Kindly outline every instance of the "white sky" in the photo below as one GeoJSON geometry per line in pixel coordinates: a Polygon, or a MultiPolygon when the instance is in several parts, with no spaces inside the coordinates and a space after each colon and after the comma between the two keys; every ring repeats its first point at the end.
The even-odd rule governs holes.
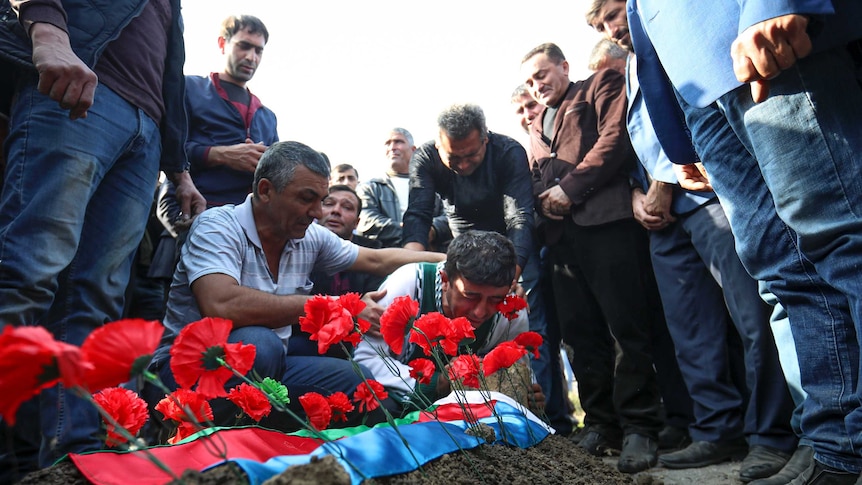
{"type": "Polygon", "coordinates": [[[555,42],[561,47],[571,66],[570,77],[574,80],[588,76],[587,59],[599,36],[586,25],[583,14],[587,1],[436,0],[432,2],[381,0],[358,2],[343,0],[317,0],[301,2],[274,0],[183,0],[187,58],[185,69],[186,74],[204,74],[222,69],[224,63],[216,45],[220,22],[230,14],[251,14],[263,19],[271,35],[260,67],[248,87],[277,115],[280,140],[297,140],[328,154],[333,165],[347,162],[359,168],[361,181],[380,175],[388,167],[383,155],[383,143],[390,128],[398,125],[411,131],[418,146],[436,136],[436,115],[451,104],[465,102],[478,104],[485,112],[489,129],[526,142],[509,101],[512,92],[522,81],[519,71],[521,56],[542,42],[555,42]],[[543,22],[529,19],[543,17],[543,22]]]}

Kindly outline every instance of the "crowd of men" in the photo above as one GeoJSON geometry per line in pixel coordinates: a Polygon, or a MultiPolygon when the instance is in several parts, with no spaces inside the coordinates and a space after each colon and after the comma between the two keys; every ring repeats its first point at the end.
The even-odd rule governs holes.
{"type": "MultiPolygon", "coordinates": [[[[270,34],[261,20],[245,14],[226,18],[216,44],[225,63],[207,76],[184,76],[179,0],[121,0],[102,7],[76,0],[19,0],[0,6],[14,21],[0,33],[0,57],[11,76],[0,78],[1,108],[10,115],[0,207],[0,325],[42,325],[61,341],[79,345],[95,327],[137,312],[136,301],[154,301],[167,331],[149,367],[171,387],[170,346],[184,325],[210,315],[233,321],[229,341],[256,345],[255,373],[278,377],[294,394],[349,392],[370,375],[392,391],[379,410],[341,425],[372,424],[451,390],[439,375],[428,384],[394,376],[380,354],[393,354],[374,327],[347,360],[335,350],[322,356],[297,323],[310,296],[359,293],[366,306],[360,316],[378,326],[381,313],[399,296],[412,296],[422,312],[467,318],[478,336],[468,351],[480,354],[528,329],[544,337],[538,357],[532,357],[534,409],[556,430],[596,456],[619,454],[618,470],[633,474],[654,467],[689,468],[742,459],[738,479],[756,485],[859,483],[862,467],[861,284],[856,270],[862,257],[862,41],[862,6],[851,0],[782,2],[590,0],[585,21],[606,37],[593,52],[587,79],[570,80],[568,62],[559,46],[545,42],[524,54],[512,103],[529,145],[489,130],[481,106],[454,104],[438,114],[435,139],[418,145],[403,126],[380,135],[387,164],[380,175],[363,181],[355,167],[296,141],[279,142],[276,117],[247,87],[262,59],[270,34]],[[567,344],[585,418],[575,423],[559,357],[567,344]],[[510,319],[497,312],[497,304],[512,293],[525,296],[530,310],[510,319]],[[134,271],[148,250],[149,269],[134,271]],[[144,232],[149,218],[159,230],[144,232]]],[[[10,483],[68,453],[101,449],[100,417],[86,400],[57,384],[21,406],[14,428],[0,421],[0,483],[10,483]]],[[[233,410],[225,399],[213,404],[215,423],[231,423],[233,410]]],[[[286,431],[297,424],[276,412],[261,424],[286,431]]],[[[165,394],[149,384],[139,390],[152,407],[165,394]]],[[[402,368],[417,352],[409,347],[393,359],[402,368]]],[[[156,440],[165,433],[158,421],[145,431],[156,440]]]]}

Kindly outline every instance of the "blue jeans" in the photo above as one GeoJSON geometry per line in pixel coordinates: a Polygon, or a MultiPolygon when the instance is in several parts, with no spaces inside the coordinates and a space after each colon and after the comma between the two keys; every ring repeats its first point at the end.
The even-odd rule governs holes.
{"type": "Polygon", "coordinates": [[[846,50],[836,49],[808,56],[770,82],[770,99],[754,105],[747,85],[727,93],[714,104],[700,109],[682,104],[697,149],[728,214],[742,262],[754,278],[763,281],[787,311],[800,364],[802,387],[809,394],[803,405],[801,430],[814,446],[816,459],[829,466],[858,473],[862,468],[862,412],[859,393],[860,359],[858,336],[862,334],[862,279],[858,273],[862,259],[862,160],[862,92],[854,74],[855,66],[846,50]]]}
{"type": "MultiPolygon", "coordinates": [[[[95,327],[120,318],[133,255],[141,240],[157,177],[161,148],[159,129],[153,120],[101,84],[87,118],[72,121],[58,103],[39,93],[34,82],[22,85],[11,115],[10,131],[6,143],[7,165],[0,209],[0,324],[43,325],[59,340],[78,346],[95,327]]],[[[7,441],[0,442],[0,469],[10,470],[9,460],[17,460],[15,467],[25,469],[35,462],[41,422],[41,451],[37,466],[45,467],[68,452],[88,451],[102,447],[100,420],[92,406],[58,386],[26,403],[12,434],[30,445],[7,447],[7,441]]],[[[0,436],[10,431],[0,424],[0,436]]]]}
{"type": "Polygon", "coordinates": [[[724,441],[747,436],[750,445],[764,445],[791,452],[797,440],[789,425],[793,404],[780,368],[777,350],[769,326],[769,307],[761,300],[757,290],[757,282],[748,275],[734,249],[734,239],[721,205],[714,201],[680,217],[665,229],[650,233],[652,258],[669,330],[675,343],[678,362],[694,403],[695,420],[689,430],[694,441],[724,441]],[[737,385],[732,376],[733,360],[744,360],[745,385],[737,385]],[[742,357],[734,353],[727,335],[735,329],[740,336],[744,351],[742,357]]]}

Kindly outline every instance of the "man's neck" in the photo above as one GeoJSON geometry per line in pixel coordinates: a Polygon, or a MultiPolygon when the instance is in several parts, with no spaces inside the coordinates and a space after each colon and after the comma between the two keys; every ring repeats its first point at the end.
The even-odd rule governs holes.
{"type": "Polygon", "coordinates": [[[218,73],[219,81],[223,82],[227,82],[243,88],[247,87],[245,81],[240,81],[234,78],[229,74],[225,72],[218,73]]]}

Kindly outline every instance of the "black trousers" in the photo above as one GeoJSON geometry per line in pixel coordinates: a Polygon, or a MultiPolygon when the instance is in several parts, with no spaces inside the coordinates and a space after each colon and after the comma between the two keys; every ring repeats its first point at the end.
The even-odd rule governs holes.
{"type": "Polygon", "coordinates": [[[650,278],[654,278],[649,259],[647,233],[632,218],[596,226],[579,226],[568,220],[561,240],[550,248],[555,299],[563,340],[573,348],[573,370],[577,380],[581,404],[586,414],[585,424],[610,433],[637,433],[655,437],[662,425],[660,396],[653,365],[651,327],[656,316],[654,283],[650,287],[650,278]]]}

